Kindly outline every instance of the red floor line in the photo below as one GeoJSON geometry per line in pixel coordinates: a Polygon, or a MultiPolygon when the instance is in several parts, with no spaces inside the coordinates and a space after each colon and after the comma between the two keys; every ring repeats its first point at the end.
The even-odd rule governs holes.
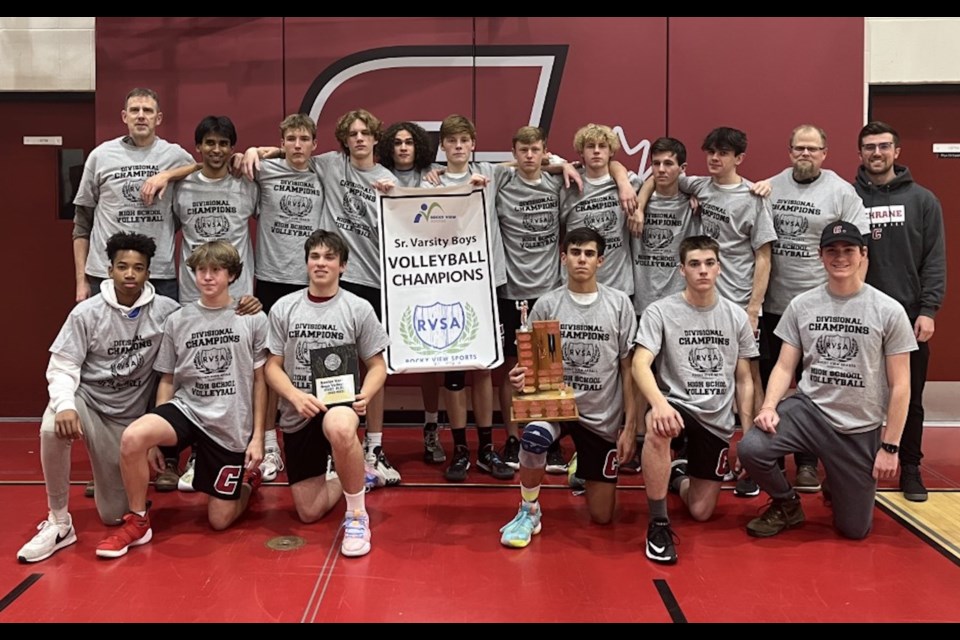
{"type": "Polygon", "coordinates": [[[333,570],[339,555],[335,553],[336,545],[339,535],[340,529],[338,528],[336,532],[329,548],[323,564],[320,569],[313,591],[304,610],[300,623],[314,622],[324,595],[331,578],[333,570]],[[323,581],[323,588],[316,603],[312,616],[307,620],[309,611],[314,605],[314,599],[317,595],[317,590],[320,586],[323,581]],[[331,565],[331,556],[333,556],[333,562],[331,565]],[[323,580],[326,573],[326,581],[323,580]]]}

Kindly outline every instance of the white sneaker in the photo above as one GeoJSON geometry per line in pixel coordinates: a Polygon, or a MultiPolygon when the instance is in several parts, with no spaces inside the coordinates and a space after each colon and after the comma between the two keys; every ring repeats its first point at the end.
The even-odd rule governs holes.
{"type": "Polygon", "coordinates": [[[177,486],[178,490],[182,492],[195,492],[193,485],[195,474],[195,468],[196,458],[194,453],[189,459],[185,471],[179,478],[177,486]]]}
{"type": "Polygon", "coordinates": [[[284,469],[284,464],[279,449],[269,448],[266,451],[262,462],[259,467],[263,477],[263,482],[271,482],[275,480],[279,472],[284,469]]]}
{"type": "Polygon", "coordinates": [[[385,485],[389,486],[398,485],[401,481],[401,476],[397,470],[389,463],[381,446],[373,447],[372,453],[375,461],[374,466],[382,477],[383,475],[385,485]]]}
{"type": "Polygon", "coordinates": [[[386,479],[382,472],[382,469],[375,465],[372,466],[365,461],[364,466],[364,487],[366,492],[369,492],[379,487],[386,486],[386,479]]]}
{"type": "Polygon", "coordinates": [[[368,515],[365,511],[355,510],[351,513],[346,514],[342,526],[344,530],[344,535],[341,547],[341,554],[348,557],[356,557],[366,555],[371,550],[371,534],[368,515]]]}
{"type": "Polygon", "coordinates": [[[37,526],[38,532],[17,553],[18,562],[25,563],[39,562],[49,557],[59,550],[76,542],[77,538],[72,523],[72,516],[68,515],[68,523],[59,525],[51,512],[47,518],[37,526]]]}
{"type": "Polygon", "coordinates": [[[327,463],[325,475],[325,480],[330,481],[338,478],[338,474],[337,474],[332,456],[328,454],[327,459],[327,463]]]}

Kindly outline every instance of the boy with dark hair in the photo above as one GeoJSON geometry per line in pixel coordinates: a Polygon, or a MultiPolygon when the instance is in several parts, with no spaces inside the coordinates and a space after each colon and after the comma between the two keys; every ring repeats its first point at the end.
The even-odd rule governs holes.
{"type": "Polygon", "coordinates": [[[437,146],[425,129],[416,123],[401,121],[393,124],[385,129],[376,146],[376,153],[379,163],[393,174],[397,185],[403,187],[419,187],[427,172],[437,166],[435,162],[437,146]]]}
{"type": "Polygon", "coordinates": [[[860,271],[867,252],[860,229],[847,221],[839,221],[822,231],[819,255],[828,275],[827,282],[792,299],[775,330],[783,342],[778,361],[771,375],[764,402],[755,419],[757,428],[749,431],[738,445],[738,457],[750,475],[773,500],[764,512],[745,526],[753,537],[770,537],[805,521],[800,498],[777,463],[778,458],[793,451],[814,454],[823,461],[827,476],[823,490],[833,505],[833,524],[844,537],[862,540],[872,528],[877,482],[897,475],[899,449],[911,394],[910,354],[918,346],[905,310],[900,303],[861,280],[860,271]],[[802,358],[803,373],[794,395],[785,399],[794,370],[802,358]]]}
{"type": "MultiPolygon", "coordinates": [[[[698,198],[702,233],[718,241],[724,260],[724,267],[717,276],[716,288],[719,294],[746,310],[762,358],[766,353],[766,342],[760,333],[759,319],[769,279],[772,243],[777,239],[768,198],[770,191],[768,183],[755,185],[738,174],[738,167],[744,161],[748,138],[744,132],[730,127],[717,127],[706,136],[700,148],[705,151],[709,177],[681,176],[679,182],[680,191],[698,198]]],[[[749,478],[743,477],[735,489],[735,495],[743,497],[759,495],[759,488],[749,478]]],[[[639,202],[645,205],[653,189],[652,179],[648,179],[639,192],[639,202]]],[[[761,387],[758,357],[750,362],[755,389],[761,387]]]]}
{"type": "MultiPolygon", "coordinates": [[[[308,523],[321,519],[344,496],[347,504],[341,553],[346,556],[360,556],[369,553],[371,536],[369,518],[365,508],[365,458],[357,433],[360,417],[367,412],[371,399],[379,393],[386,379],[386,366],[383,354],[389,340],[370,303],[339,286],[351,252],[349,246],[336,232],[317,230],[305,242],[306,265],[309,281],[307,288],[284,297],[271,310],[267,380],[279,395],[288,477],[295,507],[300,520],[308,523]],[[358,356],[366,366],[366,374],[352,404],[328,407],[312,391],[310,350],[355,344],[358,356]],[[327,457],[332,456],[337,475],[327,477],[327,457]]],[[[367,465],[366,475],[374,474],[381,485],[384,479],[372,465],[367,465]]]]}
{"type": "Polygon", "coordinates": [[[49,517],[38,526],[39,532],[18,551],[18,560],[25,563],[41,561],[77,540],[68,506],[72,442],[82,439],[89,455],[96,485],[95,500],[100,520],[107,525],[117,525],[128,508],[119,466],[121,435],[128,424],[146,411],[156,378],[152,365],[160,347],[164,321],[180,306],[170,298],[155,295],[155,289],[149,281],[150,263],[157,247],[151,238],[131,232],[114,234],[106,242],[109,279],[102,281],[99,292],[74,307],[51,347],[47,375],[50,401],[44,413],[40,430],[40,452],[49,509],[49,517]]]}
{"type": "Polygon", "coordinates": [[[125,555],[130,547],[146,544],[153,538],[146,497],[150,468],[163,462],[156,447],[175,445],[179,451],[191,445],[197,450],[193,488],[208,495],[207,516],[212,529],[226,529],[245,511],[251,495],[263,479],[258,467],[262,459],[266,396],[263,366],[266,359],[267,320],[264,314],[241,316],[235,312],[236,302],[229,293],[229,286],[241,273],[243,266],[236,248],[224,241],[213,241],[196,248],[188,260],[202,297],[169,317],[154,368],[161,373],[156,408],[131,424],[121,439],[121,468],[130,510],[123,518],[122,528],[99,543],[96,552],[99,557],[116,558],[125,555]]]}
{"type": "MultiPolygon", "coordinates": [[[[560,258],[568,275],[567,283],[539,298],[530,315],[531,320],[559,320],[565,383],[572,387],[580,419],[575,423],[531,422],[524,427],[521,437],[520,467],[521,505],[515,517],[501,529],[501,545],[524,548],[541,529],[541,508],[538,500],[550,445],[565,431],[570,433],[577,449],[578,463],[577,475],[586,481],[586,497],[591,520],[598,524],[608,524],[613,520],[618,464],[633,457],[636,438],[636,425],[630,367],[632,341],[636,331],[636,320],[630,300],[623,292],[597,283],[597,271],[604,260],[605,241],[599,233],[585,226],[567,233],[560,258]]],[[[510,382],[517,391],[524,387],[525,367],[516,366],[509,373],[510,382]]]]}
{"type": "MultiPolygon", "coordinates": [[[[376,183],[392,182],[394,176],[376,161],[375,150],[381,131],[381,121],[365,109],[354,109],[339,118],[334,132],[341,150],[327,152],[310,159],[310,166],[321,182],[325,195],[319,228],[338,233],[352,254],[352,265],[341,281],[342,287],[369,302],[379,320],[381,316],[379,233],[376,183]]],[[[382,389],[370,401],[369,409],[366,413],[366,429],[364,439],[365,456],[368,464],[376,467],[389,486],[401,482],[400,473],[390,463],[382,447],[384,406],[384,397],[382,389]]],[[[247,150],[244,161],[246,171],[251,171],[258,165],[260,157],[274,156],[280,151],[275,148],[252,148],[247,150]]]]}
{"type": "Polygon", "coordinates": [[[633,379],[651,407],[644,417],[647,426],[642,453],[642,464],[650,512],[645,555],[656,563],[674,564],[677,559],[666,503],[668,489],[680,495],[694,520],[707,521],[714,511],[725,474],[729,471],[728,449],[735,430],[733,406],[735,398],[741,426],[745,432],[751,427],[753,416],[753,384],[748,359],[759,355],[746,313],[735,304],[717,294],[715,283],[721,269],[719,244],[708,236],[691,236],[679,243],[680,269],[686,288],[649,305],[640,320],[633,363],[633,379]],[[671,441],[686,436],[687,459],[670,463],[671,441]],[[652,369],[656,359],[656,377],[652,369]]]}

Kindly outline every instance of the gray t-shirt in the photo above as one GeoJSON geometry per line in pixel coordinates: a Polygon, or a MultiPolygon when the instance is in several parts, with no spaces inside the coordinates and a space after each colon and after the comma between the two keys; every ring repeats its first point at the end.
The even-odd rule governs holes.
{"type": "Polygon", "coordinates": [[[717,290],[725,297],[744,308],[749,304],[752,291],[755,266],[755,252],[764,245],[777,239],[768,198],[761,198],[749,192],[752,182],[744,179],[737,185],[728,188],[715,185],[710,177],[696,177],[680,176],[679,186],[682,192],[697,196],[699,201],[702,233],[718,241],[720,248],[721,270],[716,283],[717,290]]]}
{"type": "MultiPolygon", "coordinates": [[[[453,175],[448,172],[440,175],[441,186],[450,186],[468,183],[473,174],[480,174],[490,179],[484,190],[484,197],[487,216],[487,228],[492,255],[491,255],[495,286],[499,287],[507,282],[506,271],[506,261],[504,247],[497,210],[497,194],[500,188],[511,177],[512,169],[508,166],[483,162],[469,162],[467,171],[463,174],[453,175]]],[[[431,187],[436,186],[424,181],[421,187],[431,187]]]]}
{"type": "MultiPolygon", "coordinates": [[[[369,302],[341,288],[332,299],[318,304],[310,300],[306,289],[289,294],[279,299],[270,312],[270,331],[268,346],[270,353],[284,358],[284,370],[295,387],[307,393],[313,392],[310,364],[310,350],[329,346],[356,345],[359,359],[366,360],[385,350],[389,343],[389,338],[369,302]]],[[[301,417],[290,403],[280,397],[279,404],[281,415],[279,426],[285,432],[297,432],[310,421],[301,417]]]]}
{"type": "MultiPolygon", "coordinates": [[[[620,205],[618,186],[611,176],[598,180],[588,180],[581,169],[583,177],[583,192],[572,186],[562,191],[560,197],[560,211],[561,221],[567,232],[585,226],[595,230],[603,236],[606,242],[604,262],[597,272],[598,282],[614,288],[632,296],[634,292],[634,283],[628,239],[630,235],[627,226],[627,219],[620,205]]],[[[639,189],[640,179],[634,172],[628,172],[628,178],[634,189],[639,189]]],[[[566,281],[566,272],[562,271],[562,276],[566,281]]]]}
{"type": "Polygon", "coordinates": [[[256,256],[256,279],[269,282],[291,284],[307,284],[304,241],[319,227],[324,199],[324,190],[316,173],[309,167],[303,170],[294,169],[283,159],[269,159],[262,161],[257,179],[260,189],[258,213],[256,256]]]}
{"type": "Polygon", "coordinates": [[[636,343],[655,355],[657,376],[661,388],[667,388],[665,395],[669,401],[682,407],[710,432],[726,441],[733,436],[736,423],[734,409],[736,386],[736,369],[738,360],[760,356],[745,310],[719,295],[714,305],[703,308],[688,303],[681,291],[649,305],[640,320],[636,343]]]}
{"type": "Polygon", "coordinates": [[[559,320],[565,383],[573,388],[581,424],[609,442],[615,442],[623,421],[623,382],[619,362],[630,355],[636,328],[636,318],[631,302],[625,293],[603,285],[598,285],[598,296],[590,305],[583,305],[573,299],[567,287],[559,287],[540,297],[530,313],[530,320],[559,320]]]}
{"type": "Polygon", "coordinates": [[[820,176],[811,183],[801,184],[793,179],[793,168],[788,168],[770,179],[772,191],[771,201],[774,224],[778,237],[772,248],[770,280],[763,307],[769,313],[781,315],[793,297],[827,281],[827,275],[818,254],[820,236],[825,227],[839,220],[847,221],[857,226],[863,234],[869,234],[869,220],[861,200],[853,186],[829,170],[822,170],[820,176]]]}
{"type": "Polygon", "coordinates": [[[910,322],[902,305],[870,285],[864,284],[856,294],[848,297],[833,296],[824,284],[797,296],[790,302],[774,333],[785,342],[801,350],[803,371],[798,390],[812,400],[822,410],[831,426],[841,433],[853,434],[873,430],[881,425],[886,414],[889,391],[885,357],[918,349],[910,322]]]}
{"type": "Polygon", "coordinates": [[[194,274],[187,265],[187,259],[195,248],[208,241],[223,240],[230,243],[238,250],[243,266],[240,276],[230,287],[230,295],[235,298],[253,294],[254,255],[249,229],[249,220],[254,215],[259,197],[258,188],[255,183],[228,175],[222,179],[212,180],[197,172],[176,184],[173,203],[173,213],[182,225],[181,257],[179,271],[180,302],[185,304],[199,300],[200,292],[196,285],[194,274]]]}
{"type": "Polygon", "coordinates": [[[559,250],[559,194],[563,186],[562,178],[543,173],[537,182],[526,181],[517,171],[511,171],[510,175],[501,185],[497,194],[496,209],[501,231],[506,263],[506,283],[497,291],[500,297],[511,300],[534,299],[561,285],[559,250]]]}
{"type": "Polygon", "coordinates": [[[176,277],[174,262],[174,222],[171,210],[172,194],[169,192],[148,207],[141,201],[140,190],[145,180],[161,171],[194,163],[193,157],[181,147],[158,138],[149,147],[136,147],[126,136],[105,142],[94,149],[86,160],[80,185],[74,200],[75,205],[92,208],[94,214],[85,269],[87,275],[107,279],[109,263],[105,249],[108,240],[114,233],[135,231],[153,238],[156,244],[156,253],[150,264],[151,278],[172,279],[176,277]]]}
{"type": "Polygon", "coordinates": [[[406,170],[393,169],[391,172],[397,186],[408,188],[420,188],[425,179],[426,174],[432,170],[442,168],[440,164],[434,163],[428,168],[423,170],[412,169],[406,170]]]}
{"type": "Polygon", "coordinates": [[[172,403],[219,445],[233,452],[244,452],[253,433],[253,407],[254,371],[265,364],[268,329],[267,317],[262,312],[244,316],[237,315],[235,302],[221,309],[207,309],[194,302],[168,317],[161,346],[154,368],[161,373],[172,373],[174,392],[172,403]]]}
{"type": "Polygon", "coordinates": [[[80,366],[80,381],[77,394],[100,413],[119,421],[130,421],[146,413],[149,400],[155,393],[154,363],[160,348],[165,320],[181,306],[166,296],[156,296],[145,305],[125,312],[108,304],[102,295],[98,294],[74,306],[49,351],[54,354],[61,356],[80,366]]]}
{"type": "Polygon", "coordinates": [[[343,281],[381,289],[379,231],[378,194],[372,183],[379,180],[394,180],[394,175],[378,163],[368,169],[359,169],[351,163],[348,155],[339,151],[331,151],[312,158],[312,166],[322,181],[326,195],[320,225],[325,230],[338,232],[349,248],[349,258],[347,267],[342,276],[343,281]]]}
{"type": "Polygon", "coordinates": [[[685,288],[685,281],[679,270],[679,245],[684,238],[700,233],[699,218],[692,215],[688,196],[681,192],[671,197],[664,197],[654,192],[645,209],[643,234],[639,238],[630,236],[634,284],[634,307],[638,316],[652,303],[685,288]]]}

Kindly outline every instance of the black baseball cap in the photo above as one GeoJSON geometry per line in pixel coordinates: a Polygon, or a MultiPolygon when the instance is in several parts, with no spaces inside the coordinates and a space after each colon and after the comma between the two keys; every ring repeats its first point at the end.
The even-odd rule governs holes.
{"type": "Polygon", "coordinates": [[[849,222],[843,221],[837,221],[826,226],[821,235],[820,246],[822,248],[835,243],[843,241],[861,247],[865,246],[862,234],[858,228],[849,222]]]}

